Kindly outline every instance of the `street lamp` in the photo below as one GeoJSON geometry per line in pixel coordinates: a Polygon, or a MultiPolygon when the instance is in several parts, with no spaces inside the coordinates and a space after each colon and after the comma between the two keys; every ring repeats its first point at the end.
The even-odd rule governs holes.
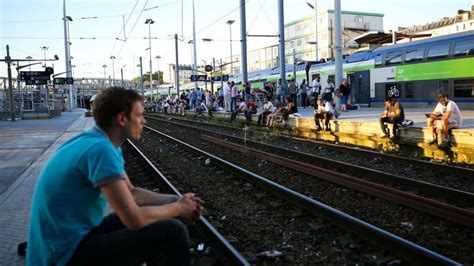
{"type": "Polygon", "coordinates": [[[104,68],[104,85],[106,82],[106,71],[107,65],[104,64],[102,67],[104,68]]]}
{"type": "Polygon", "coordinates": [[[161,56],[158,55],[154,58],[157,59],[157,73],[158,71],[157,83],[158,87],[160,84],[160,75],[159,71],[160,73],[159,68],[159,59],[161,59],[161,56]]]}
{"type": "Polygon", "coordinates": [[[230,69],[230,73],[232,76],[233,72],[232,74],[233,68],[233,63],[232,65],[233,60],[232,47],[232,32],[231,28],[232,24],[236,21],[234,20],[229,20],[226,22],[229,26],[230,34],[230,63],[231,61],[230,69]]]}
{"type": "Polygon", "coordinates": [[[149,54],[150,72],[149,76],[150,78],[150,88],[152,96],[153,96],[153,92],[152,81],[153,83],[152,74],[152,59],[151,42],[151,24],[154,24],[155,22],[154,20],[150,19],[146,19],[145,24],[148,24],[149,32],[149,54]]]}
{"type": "Polygon", "coordinates": [[[44,53],[44,66],[46,69],[47,64],[46,66],[46,51],[50,48],[46,46],[41,47],[40,48],[44,53]]]}
{"type": "Polygon", "coordinates": [[[113,71],[112,76],[112,86],[114,85],[115,79],[114,63],[114,59],[116,59],[116,58],[115,56],[111,56],[110,58],[112,61],[112,73],[113,71]]]}
{"type": "Polygon", "coordinates": [[[318,52],[318,22],[317,5],[317,0],[314,0],[314,6],[308,2],[306,2],[309,7],[313,9],[314,9],[315,13],[315,40],[314,45],[315,43],[315,47],[316,53],[315,51],[316,57],[316,61],[319,61],[318,52]]]}
{"type": "MultiPolygon", "coordinates": [[[[27,59],[29,64],[31,63],[31,59],[34,59],[30,56],[27,56],[26,59],[27,59]]],[[[31,66],[29,66],[29,70],[31,73],[31,66]]]]}

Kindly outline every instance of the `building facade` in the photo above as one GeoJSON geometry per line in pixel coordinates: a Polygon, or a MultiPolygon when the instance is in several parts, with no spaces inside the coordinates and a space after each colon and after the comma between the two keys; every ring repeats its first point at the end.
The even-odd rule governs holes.
{"type": "MultiPolygon", "coordinates": [[[[316,40],[315,29],[316,25],[315,16],[309,16],[298,20],[285,24],[285,64],[292,64],[294,61],[293,56],[298,61],[316,61],[316,40]]],[[[383,14],[349,11],[342,11],[343,41],[343,54],[349,54],[358,50],[359,46],[351,41],[355,37],[369,31],[383,31],[383,14]]],[[[329,60],[334,57],[335,30],[335,23],[334,10],[329,9],[318,13],[317,19],[318,21],[318,60],[324,59],[329,60]]],[[[248,71],[250,72],[278,66],[278,43],[269,46],[249,51],[247,56],[248,66],[248,71]]],[[[227,57],[226,62],[233,61],[231,73],[237,74],[241,72],[240,58],[240,54],[233,55],[233,60],[227,57]]]]}
{"type": "Polygon", "coordinates": [[[440,20],[422,25],[418,25],[405,28],[399,28],[398,31],[404,34],[431,34],[431,37],[433,37],[456,33],[470,30],[474,30],[474,3],[471,7],[471,10],[458,10],[456,15],[452,17],[446,17],[440,20]]]}
{"type": "MultiPolygon", "coordinates": [[[[191,82],[192,69],[192,65],[179,65],[179,83],[180,85],[185,84],[191,82]]],[[[164,83],[173,84],[175,84],[176,80],[175,81],[176,73],[176,65],[174,64],[168,64],[166,68],[163,71],[163,79],[164,83]]]]}

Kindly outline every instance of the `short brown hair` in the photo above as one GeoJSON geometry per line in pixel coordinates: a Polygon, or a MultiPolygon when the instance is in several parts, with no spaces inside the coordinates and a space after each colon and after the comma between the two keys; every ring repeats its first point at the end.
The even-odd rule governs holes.
{"type": "Polygon", "coordinates": [[[120,87],[110,87],[103,91],[99,94],[94,102],[94,109],[93,111],[94,119],[97,125],[102,128],[107,128],[111,126],[117,114],[124,112],[129,118],[133,108],[133,104],[137,101],[143,101],[143,97],[133,90],[128,90],[124,88],[120,87]]]}

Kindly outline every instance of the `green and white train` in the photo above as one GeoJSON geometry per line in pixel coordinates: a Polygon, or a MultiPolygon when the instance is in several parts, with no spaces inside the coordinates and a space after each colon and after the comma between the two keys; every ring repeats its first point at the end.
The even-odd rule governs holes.
{"type": "MultiPolygon", "coordinates": [[[[349,79],[355,99],[359,103],[366,103],[370,106],[379,107],[383,105],[384,99],[388,96],[396,98],[406,107],[426,107],[436,104],[438,94],[443,93],[448,94],[450,98],[457,102],[461,109],[474,109],[474,31],[466,31],[466,32],[387,46],[356,53],[345,58],[343,69],[345,77],[349,79]]],[[[312,79],[319,74],[324,88],[327,78],[334,77],[335,65],[330,63],[312,65],[308,74],[312,79]]]]}

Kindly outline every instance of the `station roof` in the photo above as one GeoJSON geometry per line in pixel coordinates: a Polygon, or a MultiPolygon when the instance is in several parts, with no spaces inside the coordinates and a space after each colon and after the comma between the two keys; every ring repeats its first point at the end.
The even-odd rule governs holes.
{"type": "MultiPolygon", "coordinates": [[[[376,31],[371,31],[354,38],[355,42],[359,44],[383,44],[392,43],[392,33],[388,33],[376,31]]],[[[397,41],[402,40],[407,38],[411,39],[423,37],[429,37],[432,35],[430,34],[406,34],[398,32],[397,33],[397,41]]]]}

